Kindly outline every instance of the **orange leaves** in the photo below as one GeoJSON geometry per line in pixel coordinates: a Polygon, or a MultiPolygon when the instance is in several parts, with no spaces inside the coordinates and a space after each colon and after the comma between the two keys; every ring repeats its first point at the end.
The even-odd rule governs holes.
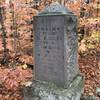
{"type": "MultiPolygon", "coordinates": [[[[85,88],[84,86],[85,90],[85,93],[83,94],[88,95],[93,95],[94,94],[95,96],[96,92],[96,87],[100,86],[100,66],[98,64],[99,61],[97,59],[97,53],[96,49],[94,50],[92,50],[85,52],[85,54],[79,58],[80,69],[83,74],[84,72],[85,78],[85,88]]],[[[98,52],[100,52],[99,50],[98,52]]]]}
{"type": "Polygon", "coordinates": [[[4,81],[3,79],[5,87],[9,90],[16,91],[18,88],[19,90],[19,88],[22,82],[23,84],[24,80],[25,82],[27,78],[32,78],[32,76],[29,72],[31,71],[28,72],[27,70],[17,69],[15,70],[13,72],[13,70],[9,72],[7,77],[4,77],[4,81]]]}
{"type": "Polygon", "coordinates": [[[20,57],[19,60],[25,63],[34,64],[34,60],[32,56],[31,56],[24,55],[20,57]]]}
{"type": "Polygon", "coordinates": [[[6,88],[9,90],[10,90],[14,91],[18,89],[19,85],[14,79],[7,79],[4,81],[5,87],[6,88]]]}
{"type": "Polygon", "coordinates": [[[32,70],[27,68],[28,69],[24,70],[20,67],[22,66],[17,67],[19,68],[13,69],[14,68],[6,69],[8,68],[4,69],[0,68],[0,100],[22,100],[22,97],[20,93],[22,92],[20,91],[22,86],[26,84],[27,81],[31,80],[32,76],[32,70]]]}
{"type": "MultiPolygon", "coordinates": [[[[15,60],[14,57],[14,55],[18,55],[16,53],[17,51],[21,54],[20,59],[22,55],[27,55],[27,62],[26,60],[23,62],[27,63],[32,62],[32,52],[31,51],[31,55],[26,54],[27,49],[33,48],[32,47],[32,37],[31,39],[33,25],[32,25],[31,21],[34,15],[36,15],[38,11],[33,8],[34,7],[30,5],[32,4],[24,4],[26,3],[26,0],[25,1],[23,0],[20,1],[18,0],[17,1],[16,0],[12,1],[13,5],[14,3],[14,7],[11,3],[11,2],[9,3],[6,4],[9,6],[5,6],[5,13],[6,11],[5,16],[4,22],[5,26],[5,30],[7,33],[7,47],[10,58],[15,60]],[[17,39],[14,39],[14,36],[16,36],[16,34],[18,34],[18,37],[15,37],[17,39]],[[23,1],[22,3],[20,2],[23,1]],[[25,53],[24,51],[25,48],[25,53]],[[31,61],[28,60],[30,60],[31,58],[31,61]],[[12,6],[10,6],[11,4],[12,6]],[[14,33],[15,31],[16,33],[14,33]],[[15,47],[17,48],[14,48],[15,47]],[[31,57],[28,57],[29,56],[31,57]]],[[[0,48],[2,49],[2,38],[0,35],[0,48]]],[[[0,53],[1,53],[0,56],[1,57],[2,57],[3,51],[4,50],[0,50],[0,53]]],[[[27,3],[30,1],[28,0],[27,1],[28,1],[27,3]]],[[[0,34],[1,36],[1,32],[0,34]]]]}

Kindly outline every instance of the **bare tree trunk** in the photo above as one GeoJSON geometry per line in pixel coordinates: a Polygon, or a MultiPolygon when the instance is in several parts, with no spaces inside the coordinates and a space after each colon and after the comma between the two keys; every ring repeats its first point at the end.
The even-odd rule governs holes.
{"type": "Polygon", "coordinates": [[[4,17],[6,16],[3,16],[5,12],[4,11],[4,7],[0,7],[0,21],[2,34],[2,43],[4,51],[3,60],[2,59],[2,64],[7,65],[8,63],[8,51],[6,45],[6,33],[4,25],[4,17]]]}

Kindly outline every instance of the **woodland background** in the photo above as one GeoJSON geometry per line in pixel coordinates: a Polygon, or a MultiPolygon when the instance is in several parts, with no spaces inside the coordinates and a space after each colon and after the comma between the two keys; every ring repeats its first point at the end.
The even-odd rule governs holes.
{"type": "MultiPolygon", "coordinates": [[[[23,96],[22,91],[23,87],[29,85],[33,82],[31,82],[32,78],[34,78],[34,74],[32,70],[34,70],[34,56],[33,52],[34,44],[33,46],[34,38],[34,32],[32,23],[33,19],[33,15],[34,17],[38,12],[43,10],[46,5],[48,5],[54,1],[50,0],[44,0],[36,2],[32,0],[0,0],[0,100],[23,100],[23,96]]],[[[77,15],[78,19],[78,29],[77,27],[78,33],[78,52],[79,64],[81,72],[85,75],[85,88],[84,95],[93,96],[98,96],[98,100],[100,100],[99,95],[100,97],[100,94],[96,93],[97,88],[100,87],[100,1],[98,0],[60,0],[61,4],[62,4],[67,7],[71,10],[77,15]]]]}

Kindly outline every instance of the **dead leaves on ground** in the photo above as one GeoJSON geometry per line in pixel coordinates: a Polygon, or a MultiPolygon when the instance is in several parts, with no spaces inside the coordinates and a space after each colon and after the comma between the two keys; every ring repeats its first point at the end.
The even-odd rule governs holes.
{"type": "Polygon", "coordinates": [[[81,72],[85,75],[85,95],[94,95],[92,94],[96,95],[96,88],[99,87],[100,87],[100,65],[99,67],[100,63],[100,56],[98,59],[98,53],[100,53],[100,51],[97,51],[97,49],[93,50],[91,50],[87,52],[88,53],[84,55],[79,57],[79,63],[81,72]]]}
{"type": "Polygon", "coordinates": [[[10,69],[6,68],[2,69],[4,68],[0,68],[0,100],[22,100],[22,89],[21,89],[26,82],[31,80],[32,78],[32,70],[28,68],[23,70],[21,66],[18,67],[14,69],[12,68],[10,69]]]}

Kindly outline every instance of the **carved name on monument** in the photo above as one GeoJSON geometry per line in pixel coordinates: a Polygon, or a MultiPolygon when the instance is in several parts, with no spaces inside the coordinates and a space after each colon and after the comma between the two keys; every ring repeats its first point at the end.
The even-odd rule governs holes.
{"type": "Polygon", "coordinates": [[[77,55],[77,44],[76,27],[76,18],[72,16],[74,15],[69,14],[67,17],[65,14],[49,15],[44,14],[41,16],[35,16],[34,19],[34,23],[35,41],[35,76],[37,80],[52,82],[58,85],[63,86],[66,84],[70,84],[70,83],[77,74],[78,72],[77,55]]]}

